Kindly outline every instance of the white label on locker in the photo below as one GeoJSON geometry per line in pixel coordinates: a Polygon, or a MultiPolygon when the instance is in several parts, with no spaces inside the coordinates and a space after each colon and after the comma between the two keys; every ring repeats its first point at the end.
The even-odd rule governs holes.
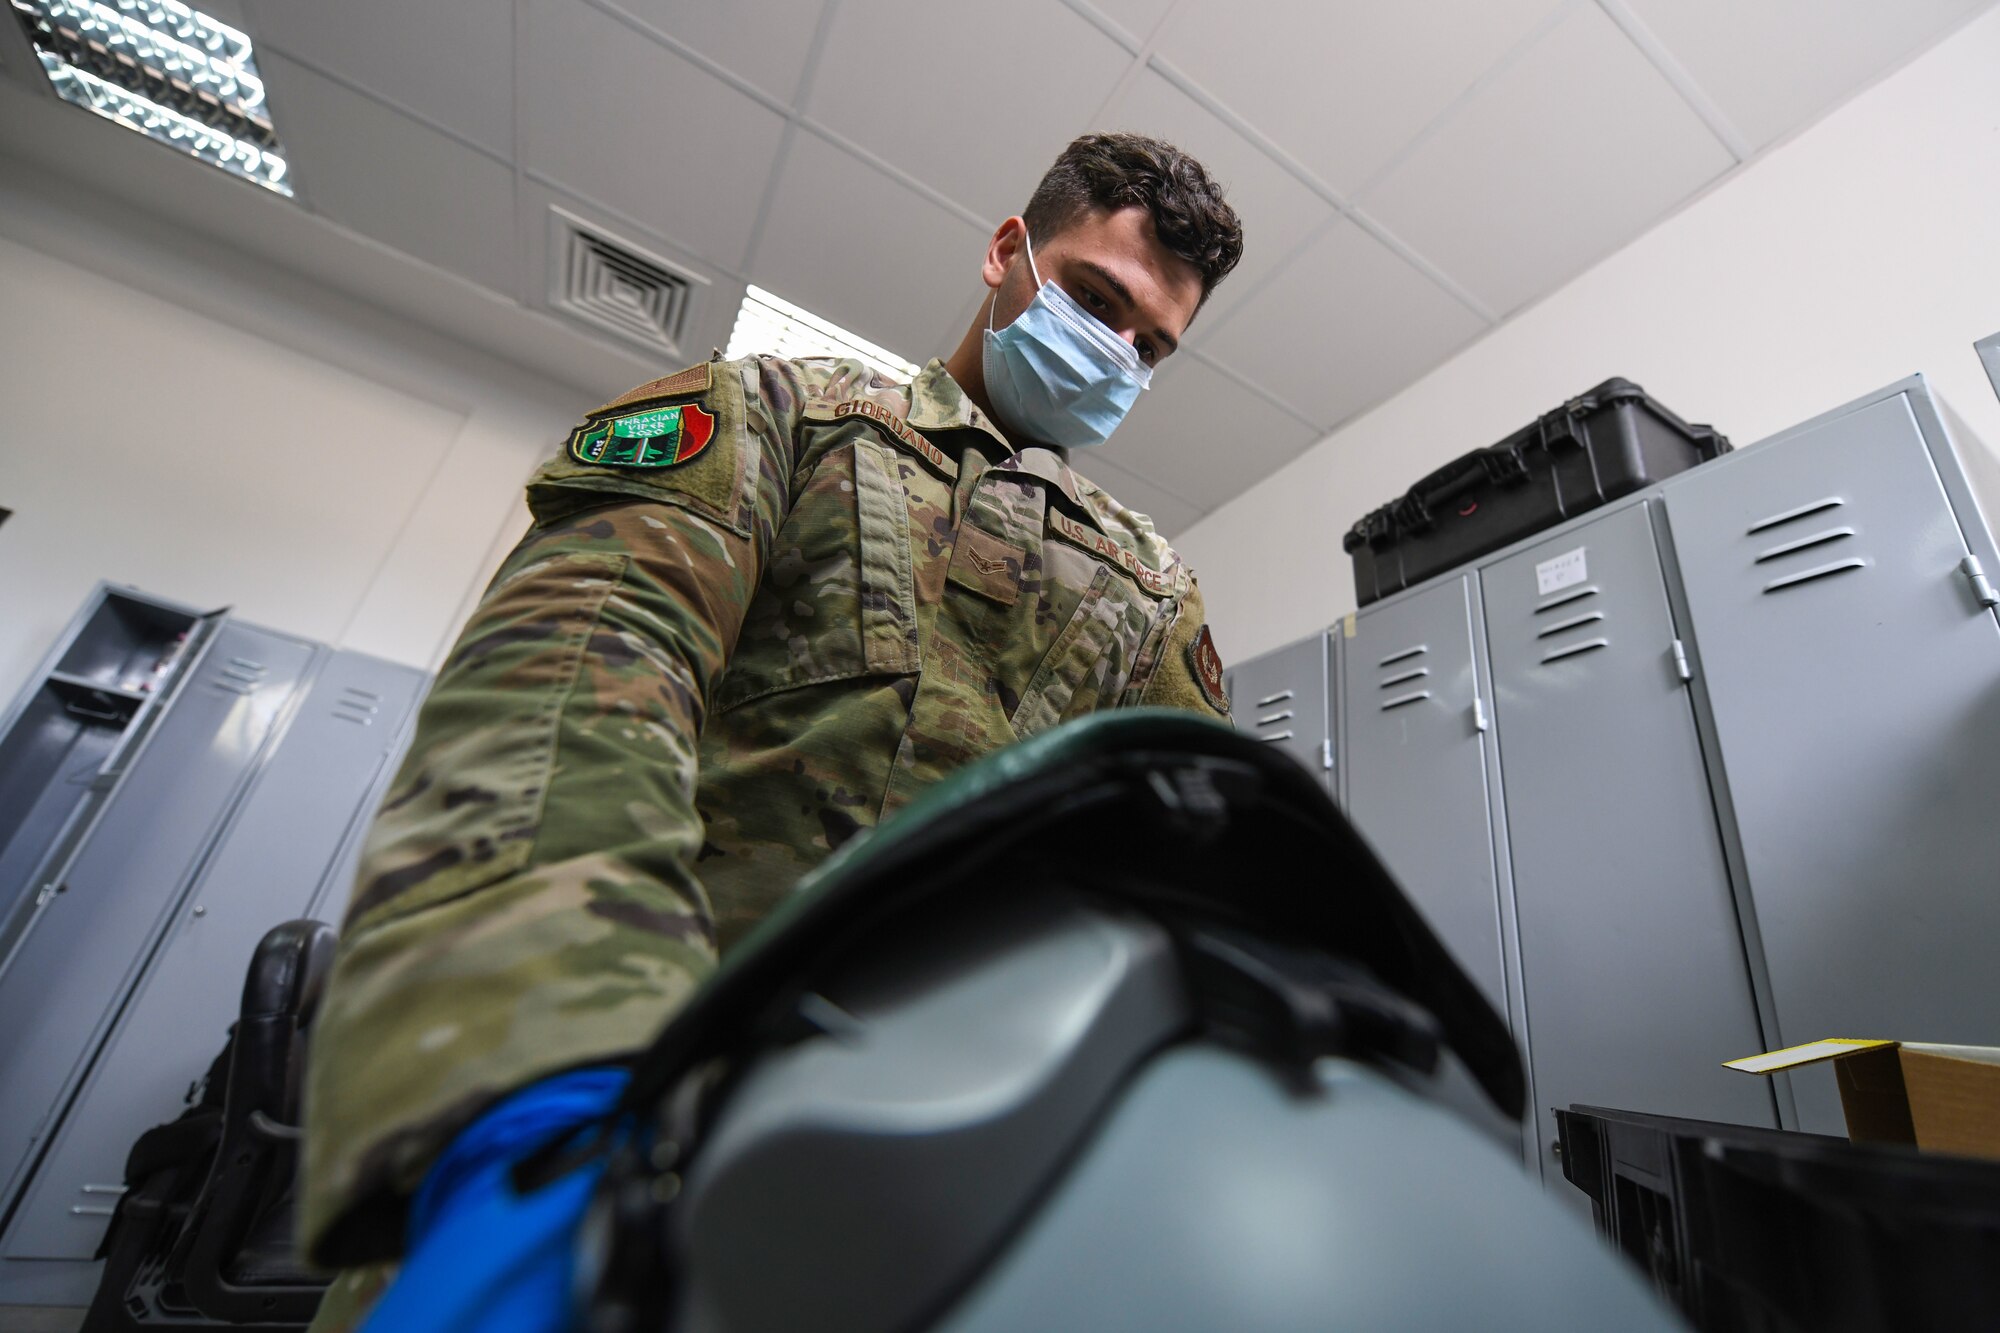
{"type": "Polygon", "coordinates": [[[1586,548],[1579,547],[1538,564],[1536,568],[1539,595],[1546,596],[1585,581],[1587,577],[1586,564],[1586,548]]]}

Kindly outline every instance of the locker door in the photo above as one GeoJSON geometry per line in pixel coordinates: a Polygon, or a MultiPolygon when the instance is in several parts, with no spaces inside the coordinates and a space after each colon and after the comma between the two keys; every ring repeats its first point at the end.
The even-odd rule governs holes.
{"type": "Polygon", "coordinates": [[[1332,773],[1329,714],[1328,635],[1322,633],[1242,663],[1231,669],[1229,687],[1235,726],[1294,757],[1332,793],[1332,773]]]}
{"type": "Polygon", "coordinates": [[[1486,714],[1477,692],[1469,579],[1461,578],[1369,607],[1356,615],[1353,637],[1346,640],[1344,740],[1350,817],[1500,1014],[1509,1014],[1501,950],[1499,894],[1481,724],[1486,714]]]}
{"type": "MultiPolygon", "coordinates": [[[[1993,833],[1994,756],[2000,755],[2000,627],[1958,570],[1968,550],[1906,389],[1678,477],[1664,492],[1737,821],[1780,1030],[1770,1040],[1792,1045],[1821,1037],[1884,1035],[1948,1043],[1990,1043],[2000,1028],[2000,987],[1993,984],[1993,944],[2000,936],[2000,841],[1993,833]]],[[[1808,1070],[1792,1079],[1804,1130],[1843,1132],[1833,1077],[1808,1070]]]]}
{"type": "MultiPolygon", "coordinates": [[[[1676,638],[1647,506],[1637,504],[1576,528],[1481,570],[1520,951],[1520,964],[1546,1179],[1560,1180],[1552,1108],[1577,1102],[1774,1127],[1776,1118],[1769,1086],[1720,1067],[1737,1052],[1757,1049],[1761,1037],[1722,846],[1691,707],[1674,652],[1676,638]]],[[[1587,1208],[1583,1194],[1564,1187],[1558,1194],[1587,1208]]]]}
{"type": "MultiPolygon", "coordinates": [[[[361,807],[392,758],[401,723],[425,683],[422,672],[351,652],[333,655],[318,675],[195,886],[169,924],[161,951],[145,975],[23,1201],[4,1241],[6,1259],[90,1260],[102,1236],[130,1146],[141,1132],[178,1114],[186,1093],[208,1067],[237,1013],[245,973],[257,943],[270,927],[306,913],[353,825],[374,813],[361,807]]],[[[348,885],[331,894],[334,912],[344,909],[348,885]]]]}
{"type": "Polygon", "coordinates": [[[310,644],[226,622],[192,677],[175,694],[101,819],[80,850],[23,951],[0,985],[0,1085],[0,1177],[8,1200],[25,1179],[164,924],[163,918],[184,890],[312,658],[310,644]]]}

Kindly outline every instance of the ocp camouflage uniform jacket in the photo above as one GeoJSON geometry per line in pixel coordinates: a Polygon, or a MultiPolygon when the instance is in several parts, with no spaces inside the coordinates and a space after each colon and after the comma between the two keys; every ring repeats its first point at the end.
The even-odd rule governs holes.
{"type": "Polygon", "coordinates": [[[338,1267],[387,1258],[400,1248],[405,1205],[442,1144],[500,1095],[566,1068],[622,1060],[642,1048],[725,950],[817,861],[968,760],[1097,708],[1156,703],[1226,716],[1219,669],[1192,574],[1149,524],[1040,448],[1014,453],[935,360],[906,387],[845,361],[713,360],[639,388],[593,414],[527,486],[536,526],[503,564],[438,676],[368,844],[315,1037],[309,1084],[301,1240],[316,1261],[338,1267]]]}

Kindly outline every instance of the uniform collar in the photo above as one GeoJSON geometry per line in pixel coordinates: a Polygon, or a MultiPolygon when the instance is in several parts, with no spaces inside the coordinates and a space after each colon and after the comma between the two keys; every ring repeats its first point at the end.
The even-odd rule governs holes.
{"type": "Polygon", "coordinates": [[[910,407],[906,420],[910,426],[921,431],[938,431],[956,429],[975,429],[986,433],[1010,452],[1013,447],[995,423],[973,403],[947,371],[939,358],[932,358],[909,385],[910,407]]]}
{"type": "Polygon", "coordinates": [[[906,423],[920,431],[975,429],[985,433],[1006,451],[992,466],[1033,476],[1059,488],[1073,503],[1096,519],[1095,511],[1082,498],[1086,483],[1068,467],[1060,452],[1035,445],[1017,451],[992,419],[975,405],[945,369],[941,360],[934,358],[926,364],[909,386],[910,406],[906,423]]]}

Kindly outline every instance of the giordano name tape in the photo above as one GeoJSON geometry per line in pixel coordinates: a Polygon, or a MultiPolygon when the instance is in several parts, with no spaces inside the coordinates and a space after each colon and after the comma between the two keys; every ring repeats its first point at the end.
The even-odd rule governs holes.
{"type": "Polygon", "coordinates": [[[908,426],[902,417],[871,401],[857,398],[842,401],[833,410],[834,419],[860,415],[886,428],[896,439],[950,478],[956,479],[959,470],[957,463],[908,426]]]}

